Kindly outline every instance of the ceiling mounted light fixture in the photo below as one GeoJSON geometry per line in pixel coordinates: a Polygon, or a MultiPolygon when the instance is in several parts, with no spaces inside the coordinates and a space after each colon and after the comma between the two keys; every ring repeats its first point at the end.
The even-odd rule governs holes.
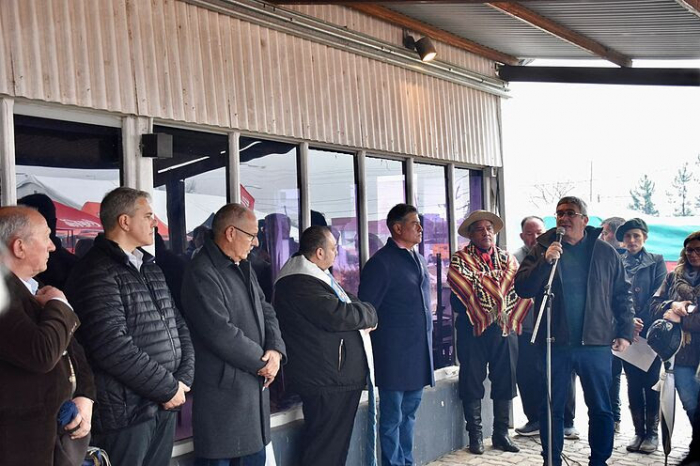
{"type": "Polygon", "coordinates": [[[428,36],[424,37],[417,41],[404,29],[403,41],[403,45],[407,48],[414,50],[419,54],[421,61],[426,62],[432,61],[437,56],[437,50],[428,36]]]}

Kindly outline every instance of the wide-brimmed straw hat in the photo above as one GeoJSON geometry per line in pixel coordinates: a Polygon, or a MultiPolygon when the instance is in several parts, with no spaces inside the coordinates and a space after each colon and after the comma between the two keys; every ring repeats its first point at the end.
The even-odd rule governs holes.
{"type": "Polygon", "coordinates": [[[468,238],[468,230],[470,225],[481,220],[488,220],[493,224],[494,233],[498,233],[503,227],[503,222],[500,217],[490,212],[483,210],[477,210],[470,213],[468,217],[464,219],[458,230],[458,234],[464,238],[468,238]]]}

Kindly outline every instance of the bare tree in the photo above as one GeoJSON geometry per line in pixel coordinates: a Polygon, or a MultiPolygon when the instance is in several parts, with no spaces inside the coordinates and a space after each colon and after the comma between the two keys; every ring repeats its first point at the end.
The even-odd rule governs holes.
{"type": "Polygon", "coordinates": [[[533,187],[536,193],[530,195],[530,201],[535,207],[540,208],[551,206],[574,189],[574,185],[573,182],[567,181],[558,181],[554,183],[540,184],[533,185],[533,187]]]}

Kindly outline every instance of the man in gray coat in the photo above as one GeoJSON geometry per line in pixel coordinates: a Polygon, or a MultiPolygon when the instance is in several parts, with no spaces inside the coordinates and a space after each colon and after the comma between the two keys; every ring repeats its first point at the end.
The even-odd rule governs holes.
{"type": "Polygon", "coordinates": [[[206,239],[202,248],[189,265],[183,282],[182,299],[186,319],[189,323],[196,352],[193,415],[194,445],[197,466],[222,465],[263,466],[265,462],[265,445],[270,442],[269,401],[269,385],[273,382],[281,364],[287,358],[274,309],[267,302],[250,264],[246,259],[251,249],[257,245],[257,221],[252,211],[238,204],[227,204],[216,213],[213,222],[212,237],[206,239]]]}

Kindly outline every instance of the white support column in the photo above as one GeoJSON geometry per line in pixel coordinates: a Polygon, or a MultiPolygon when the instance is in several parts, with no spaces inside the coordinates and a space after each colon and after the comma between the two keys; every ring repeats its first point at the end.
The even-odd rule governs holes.
{"type": "Polygon", "coordinates": [[[410,205],[415,205],[415,200],[414,171],[414,159],[411,157],[405,161],[406,173],[405,172],[406,183],[406,203],[410,205]]]}
{"type": "Polygon", "coordinates": [[[145,191],[152,195],[153,193],[153,159],[142,157],[141,142],[141,136],[152,132],[153,124],[152,118],[131,116],[125,116],[123,122],[122,130],[123,152],[123,182],[124,186],[145,191]]]}
{"type": "Polygon", "coordinates": [[[240,174],[240,132],[236,131],[228,133],[228,144],[229,188],[229,202],[236,203],[241,203],[241,191],[240,187],[241,183],[240,174]]]}
{"type": "Polygon", "coordinates": [[[369,258],[368,214],[367,213],[368,209],[366,191],[366,151],[359,151],[356,155],[357,196],[358,216],[358,233],[360,240],[360,262],[363,267],[369,258]]]}
{"type": "Polygon", "coordinates": [[[454,163],[447,164],[447,193],[448,223],[450,235],[449,239],[450,251],[451,253],[457,251],[458,242],[457,237],[457,228],[458,228],[456,215],[455,194],[454,182],[455,178],[455,167],[454,163]]]}
{"type": "Polygon", "coordinates": [[[13,113],[14,105],[14,99],[7,97],[0,97],[0,206],[15,205],[17,200],[16,181],[15,146],[13,113]]]}
{"type": "Polygon", "coordinates": [[[301,223],[300,234],[311,225],[309,190],[309,146],[308,142],[302,142],[299,146],[299,173],[300,207],[301,211],[300,216],[301,223]]]}

